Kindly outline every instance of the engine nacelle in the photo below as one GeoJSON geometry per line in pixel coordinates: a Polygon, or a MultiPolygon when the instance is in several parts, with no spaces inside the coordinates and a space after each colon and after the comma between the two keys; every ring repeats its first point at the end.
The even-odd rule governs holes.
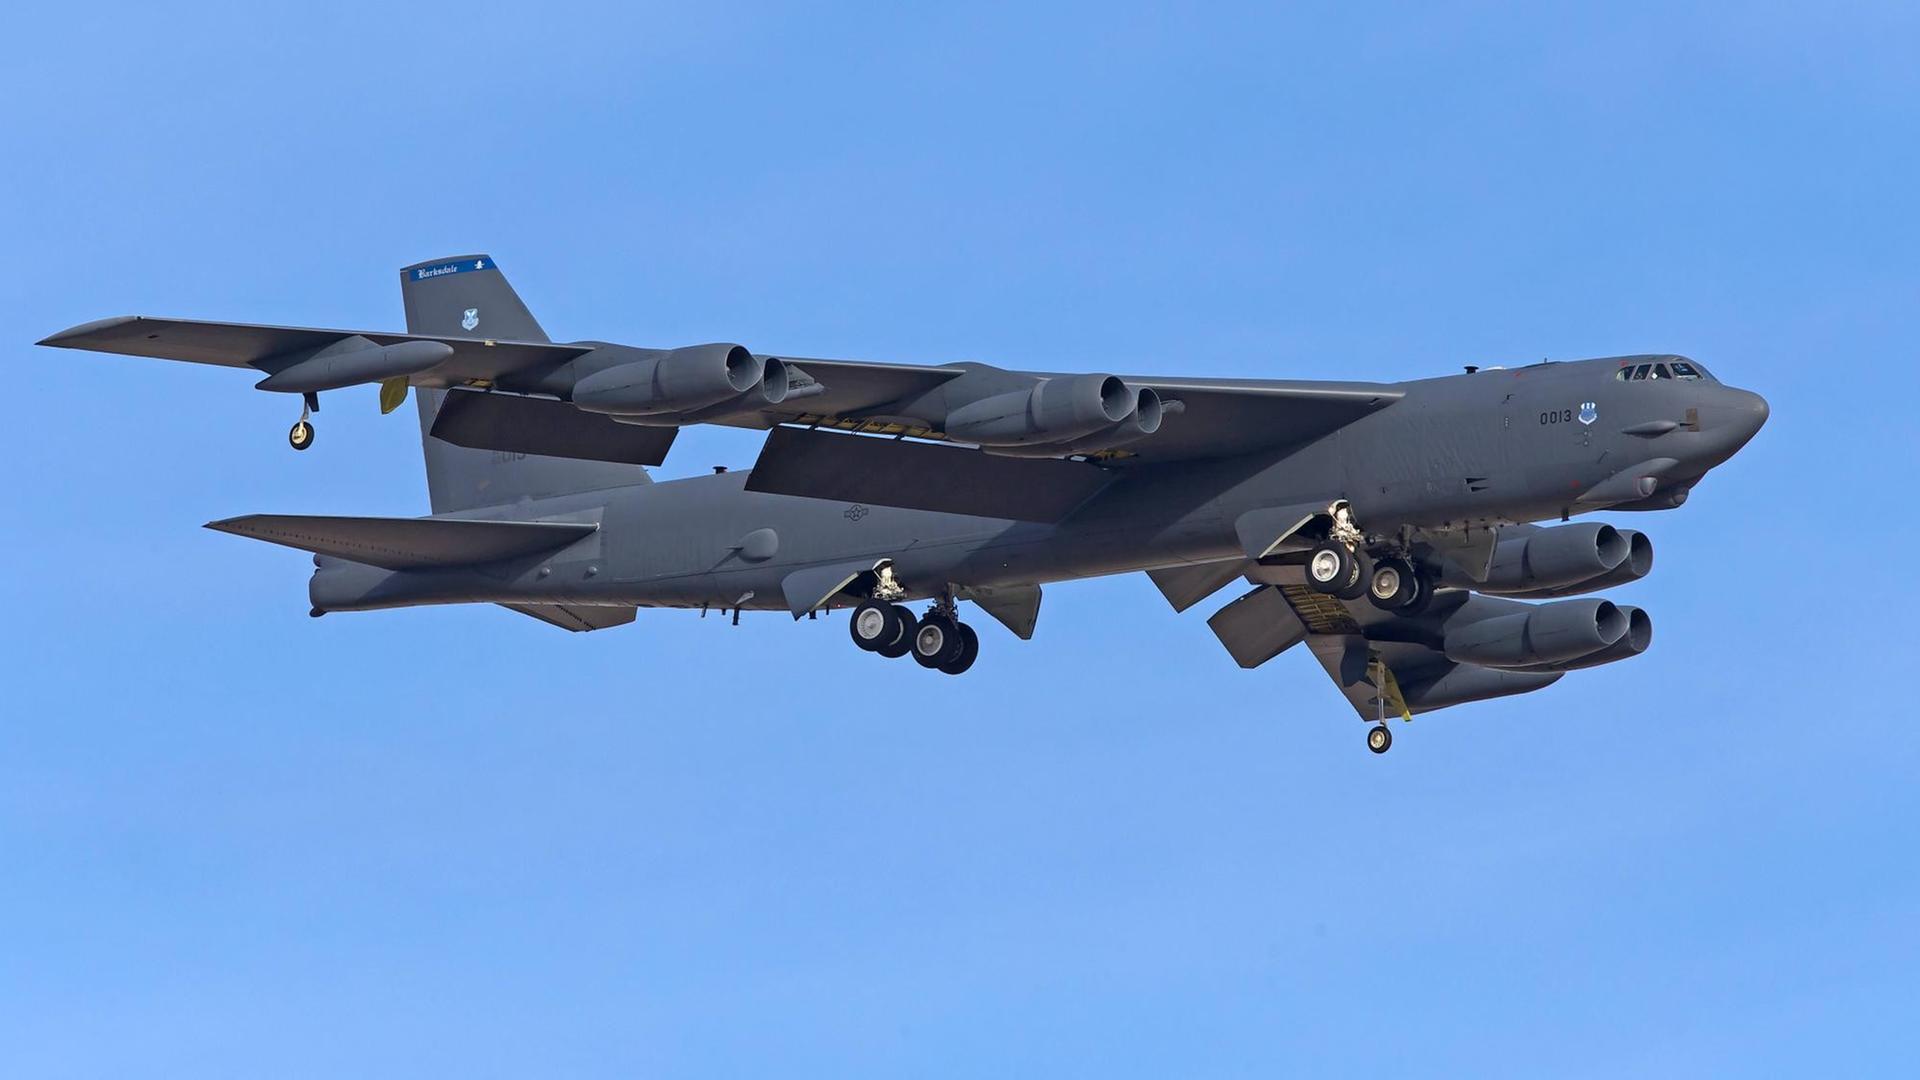
{"type": "Polygon", "coordinates": [[[607,414],[623,419],[675,424],[781,403],[788,394],[789,371],[778,358],[760,358],[738,345],[716,343],[651,353],[630,349],[638,358],[599,370],[578,380],[571,389],[572,404],[584,411],[607,414]]]}
{"type": "Polygon", "coordinates": [[[1607,600],[1579,599],[1539,605],[1530,610],[1477,621],[1445,632],[1442,649],[1450,660],[1497,668],[1522,668],[1557,664],[1585,657],[1614,645],[1629,633],[1629,615],[1607,600]]]}
{"type": "Polygon", "coordinates": [[[1118,438],[1141,437],[1158,428],[1160,415],[1159,398],[1150,391],[1135,391],[1117,377],[1093,374],[1049,378],[1028,389],[999,394],[950,410],[942,425],[947,436],[993,450],[1037,446],[1049,446],[1048,455],[1066,452],[1062,447],[1104,432],[1114,432],[1118,438]],[[1130,420],[1151,428],[1136,434],[1123,430],[1130,420]],[[1144,403],[1152,410],[1150,418],[1137,416],[1144,403]]]}
{"type": "Polygon", "coordinates": [[[1507,596],[1518,599],[1547,599],[1595,592],[1638,580],[1650,573],[1653,566],[1653,546],[1649,537],[1637,530],[1621,529],[1619,533],[1629,541],[1629,556],[1612,570],[1593,578],[1557,588],[1502,593],[1507,596]]]}
{"type": "Polygon", "coordinates": [[[1502,670],[1460,663],[1431,681],[1403,687],[1403,698],[1411,711],[1427,711],[1465,703],[1530,692],[1551,685],[1561,677],[1560,672],[1545,672],[1502,670]]]}
{"type": "Polygon", "coordinates": [[[1495,595],[1537,592],[1575,584],[1606,574],[1627,561],[1631,552],[1631,542],[1610,524],[1589,522],[1540,529],[1498,541],[1485,582],[1472,582],[1450,575],[1448,583],[1495,595]]]}
{"type": "Polygon", "coordinates": [[[1053,457],[1071,454],[1092,454],[1121,447],[1156,433],[1163,420],[1165,408],[1157,393],[1148,387],[1137,390],[1135,410],[1130,416],[1116,424],[1070,442],[1010,447],[985,447],[988,452],[1003,456],[1034,457],[1053,457]]]}
{"type": "Polygon", "coordinates": [[[1628,618],[1628,632],[1611,646],[1569,661],[1521,669],[1527,671],[1565,672],[1600,666],[1639,655],[1647,650],[1652,641],[1652,625],[1650,617],[1642,609],[1621,604],[1620,609],[1628,618]]]}

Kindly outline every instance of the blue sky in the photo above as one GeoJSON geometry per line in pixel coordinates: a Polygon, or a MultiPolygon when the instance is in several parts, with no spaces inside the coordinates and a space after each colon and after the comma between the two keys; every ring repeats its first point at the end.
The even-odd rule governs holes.
{"type": "MultiPolygon", "coordinates": [[[[1920,934],[1911,562],[1920,118],[1920,20],[1911,4],[1259,5],[1198,10],[1010,5],[916,14],[895,5],[333,5],[320,9],[67,3],[8,9],[0,139],[0,351],[14,377],[0,447],[11,477],[0,536],[0,1071],[16,1076],[811,1075],[1908,1075],[1920,934]],[[1305,651],[1243,673],[1204,628],[1212,604],[1176,617],[1141,575],[1052,587],[1032,643],[987,627],[980,664],[961,680],[855,654],[839,623],[647,613],[631,627],[584,637],[486,607],[306,618],[306,556],[201,530],[202,521],[251,511],[413,514],[426,507],[412,418],[377,416],[372,391],[329,397],[313,452],[285,450],[289,404],[228,371],[32,348],[50,330],[120,312],[375,328],[399,327],[398,266],[474,249],[491,252],[553,334],[667,345],[722,339],[789,354],[1170,374],[1397,379],[1497,363],[1675,349],[1772,400],[1768,429],[1678,512],[1632,518],[1656,538],[1657,571],[1617,595],[1654,613],[1655,650],[1529,696],[1421,718],[1383,759],[1305,651]]],[[[747,432],[687,435],[663,476],[753,460],[747,432]]]]}

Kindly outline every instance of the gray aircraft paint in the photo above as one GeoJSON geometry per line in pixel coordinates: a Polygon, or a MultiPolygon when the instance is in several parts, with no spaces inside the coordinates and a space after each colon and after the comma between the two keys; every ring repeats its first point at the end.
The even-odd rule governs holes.
{"type": "MultiPolygon", "coordinates": [[[[1148,379],[1164,396],[1214,402],[1214,430],[1174,415],[1138,460],[1101,467],[1035,459],[1005,475],[1042,477],[1072,471],[1098,492],[1056,519],[1028,520],[753,490],[750,470],[655,483],[639,465],[458,447],[430,434],[450,382],[420,383],[417,401],[434,520],[572,524],[576,529],[494,529],[408,541],[408,530],[335,519],[229,519],[212,527],[320,552],[308,593],[314,613],[450,603],[499,603],[572,630],[619,625],[639,606],[790,612],[852,605],[885,565],[909,599],[973,597],[1026,637],[1044,582],[1149,570],[1178,609],[1190,606],[1244,574],[1255,589],[1212,621],[1234,658],[1250,666],[1305,638],[1359,712],[1429,708],[1543,687],[1580,663],[1497,670],[1446,661],[1439,646],[1462,625],[1531,609],[1518,601],[1451,590],[1420,615],[1326,606],[1302,591],[1298,554],[1327,531],[1301,528],[1343,501],[1364,531],[1447,567],[1451,583],[1480,579],[1500,528],[1608,509],[1667,509],[1754,436],[1768,416],[1764,399],[1709,378],[1621,381],[1618,371],[1683,358],[1659,355],[1528,365],[1390,384],[1148,379]],[[1248,427],[1264,415],[1286,415],[1304,436],[1248,427]],[[467,542],[495,552],[482,562],[459,556],[467,542]],[[1341,412],[1335,425],[1313,421],[1326,410],[1341,412]]],[[[294,351],[243,362],[272,375],[352,335],[384,350],[424,337],[451,342],[451,365],[469,385],[488,372],[535,364],[541,388],[557,394],[613,352],[593,342],[554,346],[488,256],[474,255],[414,265],[401,272],[408,336],[124,319],[77,326],[45,343],[240,365],[216,346],[249,335],[294,351]],[[160,352],[140,340],[147,326],[179,342],[160,352]]],[[[1045,376],[962,364],[935,370],[944,383],[897,403],[892,414],[908,425],[955,407],[955,401],[1034,385],[1045,376]]],[[[943,446],[915,454],[933,464],[920,480],[937,488],[943,465],[979,464],[980,451],[943,446]]],[[[826,368],[849,380],[913,380],[929,370],[892,364],[826,368]]],[[[816,432],[777,439],[791,453],[869,435],[816,432]]],[[[1537,594],[1568,596],[1632,579],[1643,568],[1537,594]]],[[[1601,663],[1646,647],[1637,640],[1593,655],[1601,663]]],[[[796,396],[821,391],[806,373],[802,359],[796,396]]],[[[717,422],[766,427],[769,421],[731,414],[717,422]]]]}

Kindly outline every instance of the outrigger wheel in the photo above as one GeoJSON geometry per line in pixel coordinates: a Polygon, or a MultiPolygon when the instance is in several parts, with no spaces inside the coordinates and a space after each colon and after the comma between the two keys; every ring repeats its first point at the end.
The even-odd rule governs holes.
{"type": "Polygon", "coordinates": [[[315,429],[309,421],[303,418],[295,423],[289,431],[288,436],[289,445],[296,451],[302,451],[312,446],[315,436],[315,429]]]}
{"type": "Polygon", "coordinates": [[[1370,751],[1376,754],[1383,754],[1391,747],[1392,741],[1391,731],[1386,724],[1382,723],[1369,729],[1367,736],[1367,744],[1370,751]]]}

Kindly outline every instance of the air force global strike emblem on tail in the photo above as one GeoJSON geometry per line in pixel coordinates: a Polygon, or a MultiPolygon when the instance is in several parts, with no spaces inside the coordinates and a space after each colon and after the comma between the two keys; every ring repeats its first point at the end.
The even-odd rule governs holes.
{"type": "MultiPolygon", "coordinates": [[[[489,257],[468,253],[401,268],[404,334],[121,316],[54,333],[42,345],[230,366],[292,406],[377,385],[393,406],[411,389],[419,411],[432,516],[249,515],[212,522],[210,528],[314,553],[307,597],[311,615],[460,602],[490,604],[580,633],[631,624],[639,608],[779,612],[796,619],[836,609],[859,650],[957,676],[974,665],[991,619],[1019,640],[1033,637],[1045,583],[1144,572],[1178,612],[1225,592],[1207,624],[1233,663],[1154,674],[1197,682],[1260,666],[1295,647],[1310,653],[1368,729],[1368,749],[1386,751],[1392,719],[1545,688],[1579,670],[1631,659],[1653,644],[1649,613],[1599,594],[1650,573],[1654,544],[1627,512],[1672,510],[1763,427],[1768,404],[1673,353],[1545,363],[1394,382],[1131,376],[1020,371],[976,362],[934,365],[789,358],[724,341],[661,348],[551,339],[489,257]],[[661,464],[682,425],[740,428],[762,443],[753,468],[653,483],[644,466],[661,464]],[[1575,516],[1617,511],[1619,524],[1575,516]]],[[[811,694],[830,675],[868,692],[857,671],[795,672],[793,692],[811,694]]],[[[1750,611],[1765,601],[1744,582],[1716,586],[1750,611]]],[[[725,678],[738,644],[716,654],[711,670],[671,676],[725,678]]],[[[289,443],[310,453],[313,426],[304,414],[289,443]]]]}

